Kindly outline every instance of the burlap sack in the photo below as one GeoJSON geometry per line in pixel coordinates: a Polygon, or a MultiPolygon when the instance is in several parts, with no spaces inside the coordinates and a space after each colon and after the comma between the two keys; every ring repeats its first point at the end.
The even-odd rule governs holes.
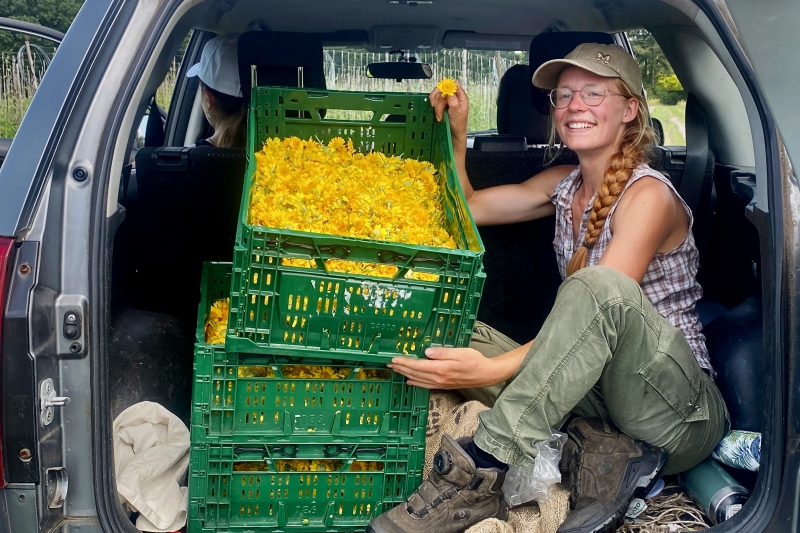
{"type": "Polygon", "coordinates": [[[425,464],[423,471],[423,477],[427,477],[432,469],[433,456],[438,452],[442,436],[447,434],[457,439],[464,436],[473,436],[478,424],[478,414],[489,408],[477,401],[465,402],[463,397],[456,392],[443,391],[445,392],[432,392],[430,397],[428,423],[426,433],[426,441],[425,464]]]}
{"type": "MultiPolygon", "coordinates": [[[[430,400],[428,423],[426,437],[426,459],[423,473],[426,478],[431,471],[433,457],[438,451],[443,433],[456,438],[473,435],[478,425],[478,415],[489,408],[475,400],[466,402],[458,392],[432,392],[430,400]]],[[[504,521],[493,518],[487,519],[469,528],[466,533],[554,533],[567,516],[569,492],[561,485],[556,485],[550,497],[540,506],[535,503],[510,510],[508,520],[504,521]]]]}

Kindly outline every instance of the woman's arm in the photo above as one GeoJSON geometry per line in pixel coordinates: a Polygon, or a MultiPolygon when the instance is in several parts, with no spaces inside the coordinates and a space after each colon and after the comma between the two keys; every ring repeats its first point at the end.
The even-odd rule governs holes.
{"type": "Polygon", "coordinates": [[[597,264],[614,268],[640,283],[644,276],[656,253],[666,253],[678,246],[686,237],[688,230],[688,223],[680,201],[666,184],[654,178],[642,178],[630,186],[620,200],[611,222],[612,239],[597,264]]]}
{"type": "Polygon", "coordinates": [[[456,95],[447,97],[435,88],[431,93],[429,99],[434,109],[437,120],[442,120],[444,109],[448,109],[454,155],[458,177],[473,218],[477,226],[515,223],[544,217],[554,213],[554,208],[550,199],[557,184],[573,170],[575,166],[561,166],[550,168],[520,184],[498,186],[475,191],[470,183],[465,165],[467,145],[467,123],[469,100],[462,87],[458,85],[456,95]]]}
{"type": "Polygon", "coordinates": [[[547,169],[519,184],[500,185],[476,191],[468,201],[473,218],[478,226],[509,224],[538,219],[555,213],[555,207],[550,199],[556,186],[576,167],[565,165],[547,169]]]}
{"type": "Polygon", "coordinates": [[[446,348],[442,347],[428,348],[425,353],[428,359],[424,360],[402,357],[394,357],[388,367],[407,377],[409,385],[432,389],[456,389],[486,387],[508,380],[513,376],[534,341],[530,342],[511,351],[493,358],[487,358],[473,348],[446,348]]]}

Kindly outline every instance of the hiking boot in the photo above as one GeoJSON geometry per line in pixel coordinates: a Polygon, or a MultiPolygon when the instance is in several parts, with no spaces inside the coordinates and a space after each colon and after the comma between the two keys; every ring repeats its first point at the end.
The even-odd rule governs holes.
{"type": "Polygon", "coordinates": [[[444,434],[439,452],[433,458],[433,472],[405,502],[378,516],[367,528],[367,533],[454,533],[459,532],[486,518],[493,517],[505,519],[507,512],[501,489],[506,472],[497,468],[477,468],[474,461],[462,447],[471,441],[469,437],[456,440],[444,434]]]}
{"type": "Polygon", "coordinates": [[[570,423],[568,429],[569,441],[565,448],[569,463],[570,500],[571,510],[565,522],[558,528],[557,533],[598,533],[614,532],[621,524],[633,498],[645,498],[656,481],[667,460],[667,453],[662,449],[634,439],[613,429],[596,418],[579,418],[570,423]]]}

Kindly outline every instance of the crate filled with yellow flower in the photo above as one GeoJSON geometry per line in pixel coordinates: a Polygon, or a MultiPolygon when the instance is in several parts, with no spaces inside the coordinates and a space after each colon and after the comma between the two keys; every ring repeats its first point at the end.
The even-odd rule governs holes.
{"type": "Polygon", "coordinates": [[[403,377],[381,364],[230,352],[223,345],[228,316],[227,307],[232,267],[230,263],[206,263],[203,269],[194,362],[191,423],[193,440],[216,441],[218,437],[231,436],[241,439],[252,438],[271,441],[277,438],[300,438],[317,443],[374,441],[411,444],[424,447],[428,410],[429,390],[408,386],[403,377]]]}
{"type": "Polygon", "coordinates": [[[272,438],[291,438],[320,443],[373,441],[412,444],[424,447],[429,395],[427,390],[407,385],[403,376],[390,370],[334,360],[302,359],[285,356],[262,356],[258,358],[224,351],[221,346],[209,345],[196,350],[195,361],[192,414],[193,438],[213,441],[222,436],[268,440],[272,438]]]}
{"type": "Polygon", "coordinates": [[[373,94],[266,87],[252,88],[248,144],[249,156],[236,243],[226,347],[233,352],[300,356],[368,362],[386,362],[395,355],[422,357],[427,346],[464,346],[470,341],[485,277],[482,266],[483,246],[458,183],[447,120],[436,122],[427,95],[391,93],[373,94]]]}
{"type": "Polygon", "coordinates": [[[294,530],[312,533],[336,531],[340,533],[362,532],[373,518],[404,500],[421,482],[424,449],[408,445],[359,443],[347,444],[319,444],[289,441],[279,443],[245,442],[233,440],[215,443],[194,442],[191,447],[188,517],[188,531],[192,533],[212,532],[285,531],[294,530]]]}
{"type": "Polygon", "coordinates": [[[228,263],[206,263],[203,268],[195,350],[192,401],[188,525],[188,533],[245,533],[256,528],[263,531],[284,531],[297,528],[309,533],[362,531],[375,516],[405,499],[420,484],[424,459],[429,390],[407,386],[403,377],[382,364],[258,354],[227,352],[223,343],[227,324],[232,265],[228,263]]]}

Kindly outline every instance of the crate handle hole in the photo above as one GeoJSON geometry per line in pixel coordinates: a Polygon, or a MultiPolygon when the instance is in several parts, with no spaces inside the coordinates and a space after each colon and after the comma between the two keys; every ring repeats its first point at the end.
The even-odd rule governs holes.
{"type": "Polygon", "coordinates": [[[372,121],[375,115],[375,111],[364,110],[342,109],[328,109],[323,121],[339,121],[344,120],[348,121],[368,123],[372,121]]]}
{"type": "Polygon", "coordinates": [[[380,122],[384,122],[401,124],[407,122],[407,116],[402,114],[390,114],[386,113],[381,115],[380,122]]]}

